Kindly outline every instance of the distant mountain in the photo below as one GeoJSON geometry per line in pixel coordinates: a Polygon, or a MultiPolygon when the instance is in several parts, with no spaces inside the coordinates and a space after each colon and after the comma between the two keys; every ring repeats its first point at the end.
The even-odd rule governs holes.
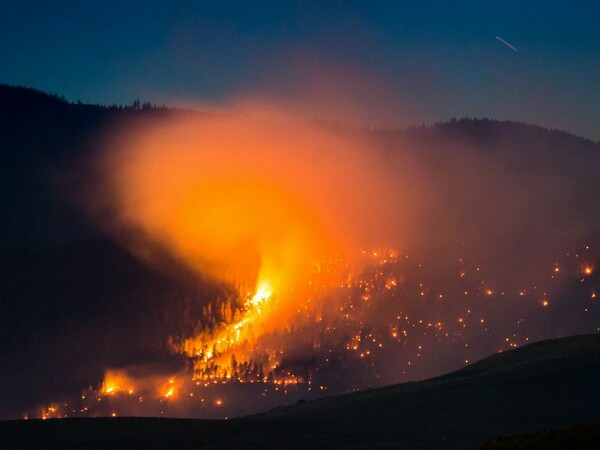
{"type": "MultiPolygon", "coordinates": [[[[0,233],[0,245],[3,255],[16,254],[98,236],[97,228],[89,223],[67,195],[82,188],[71,174],[78,171],[82,162],[96,149],[97,139],[109,126],[135,118],[143,119],[171,114],[178,110],[134,102],[131,106],[105,106],[69,103],[59,97],[28,88],[0,85],[0,202],[5,220],[0,233]]],[[[406,149],[426,161],[432,170],[445,170],[449,168],[468,171],[469,167],[461,167],[462,157],[457,155],[466,147],[483,154],[494,154],[494,161],[515,172],[521,180],[535,180],[536,175],[552,176],[559,180],[566,178],[578,183],[577,192],[570,193],[578,201],[571,204],[572,208],[591,209],[595,193],[600,192],[600,179],[594,170],[600,162],[600,144],[563,132],[515,122],[503,122],[485,119],[454,119],[448,122],[427,126],[393,130],[347,131],[357,134],[389,152],[390,163],[404,156],[406,149]]],[[[444,179],[438,179],[439,187],[443,192],[452,192],[461,187],[452,181],[450,186],[443,185],[444,179]]],[[[478,188],[467,185],[467,189],[478,188]]]]}
{"type": "Polygon", "coordinates": [[[69,173],[94,150],[95,139],[104,127],[133,117],[165,114],[165,108],[105,106],[67,103],[64,99],[29,88],[0,85],[0,202],[5,220],[0,233],[0,246],[3,256],[49,247],[99,235],[96,229],[89,224],[67,196],[69,192],[78,189],[69,173]]]}
{"type": "Polygon", "coordinates": [[[0,422],[0,440],[6,448],[52,448],[75,447],[85,444],[85,448],[259,448],[382,448],[449,449],[476,448],[486,442],[504,435],[600,422],[600,335],[594,334],[540,342],[490,357],[456,372],[437,378],[301,403],[295,406],[279,408],[267,413],[225,421],[150,419],[68,419],[41,421],[0,422]]]}

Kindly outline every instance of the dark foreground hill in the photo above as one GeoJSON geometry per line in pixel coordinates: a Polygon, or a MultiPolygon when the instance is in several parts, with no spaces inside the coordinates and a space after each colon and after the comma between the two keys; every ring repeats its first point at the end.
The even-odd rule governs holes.
{"type": "Polygon", "coordinates": [[[481,447],[481,450],[553,450],[576,449],[589,449],[596,448],[600,439],[600,424],[594,425],[583,425],[564,429],[552,430],[544,430],[501,438],[488,443],[481,447]]]}
{"type": "MultiPolygon", "coordinates": [[[[477,448],[485,443],[507,435],[600,422],[600,335],[594,334],[541,342],[492,356],[456,372],[426,381],[403,384],[304,403],[292,407],[278,408],[267,413],[225,421],[121,418],[12,421],[0,422],[0,446],[7,449],[60,448],[150,448],[162,449],[225,448],[415,448],[430,449],[477,448]]],[[[547,432],[543,439],[550,439],[547,432]]]]}

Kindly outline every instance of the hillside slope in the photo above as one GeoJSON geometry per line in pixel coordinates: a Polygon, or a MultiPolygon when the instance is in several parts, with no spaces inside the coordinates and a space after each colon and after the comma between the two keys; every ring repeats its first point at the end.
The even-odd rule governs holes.
{"type": "Polygon", "coordinates": [[[0,423],[0,443],[5,448],[107,448],[311,448],[392,448],[431,449],[476,448],[486,442],[501,436],[537,430],[600,422],[600,334],[572,337],[536,343],[515,350],[492,356],[456,372],[426,381],[396,385],[353,394],[327,398],[228,421],[173,420],[161,419],[79,419],[40,421],[17,421],[0,423]]]}

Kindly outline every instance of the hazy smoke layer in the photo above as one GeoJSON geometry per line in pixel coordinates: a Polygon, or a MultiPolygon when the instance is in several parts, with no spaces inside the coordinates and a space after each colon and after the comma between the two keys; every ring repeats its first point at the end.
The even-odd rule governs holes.
{"type": "Polygon", "coordinates": [[[319,262],[338,254],[347,258],[366,248],[395,248],[423,254],[435,265],[465,257],[494,269],[498,277],[514,280],[522,275],[526,280],[553,255],[580,243],[600,228],[600,215],[593,199],[600,189],[594,170],[599,157],[596,151],[571,152],[567,144],[549,142],[541,149],[534,132],[506,125],[500,132],[483,134],[465,124],[407,133],[356,131],[313,123],[286,102],[252,98],[211,114],[181,113],[162,120],[140,122],[112,134],[100,159],[102,192],[110,192],[101,202],[111,210],[117,229],[129,228],[158,244],[192,268],[223,280],[256,283],[266,279],[277,290],[298,287],[319,262]]]}

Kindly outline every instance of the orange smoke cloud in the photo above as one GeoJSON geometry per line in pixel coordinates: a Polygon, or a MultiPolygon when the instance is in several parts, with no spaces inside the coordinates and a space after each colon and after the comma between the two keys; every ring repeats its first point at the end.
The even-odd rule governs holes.
{"type": "Polygon", "coordinates": [[[388,189],[390,183],[379,168],[381,162],[357,137],[345,136],[265,104],[247,102],[236,104],[231,110],[210,115],[192,114],[177,114],[150,124],[130,127],[113,140],[102,162],[103,185],[109,185],[109,201],[119,223],[140,232],[149,240],[165,248],[174,256],[196,271],[227,281],[243,280],[254,287],[266,282],[276,294],[299,288],[321,261],[360,248],[362,235],[379,236],[373,224],[399,223],[384,215],[386,210],[398,215],[402,205],[385,209],[386,193],[398,189],[388,189]]]}

